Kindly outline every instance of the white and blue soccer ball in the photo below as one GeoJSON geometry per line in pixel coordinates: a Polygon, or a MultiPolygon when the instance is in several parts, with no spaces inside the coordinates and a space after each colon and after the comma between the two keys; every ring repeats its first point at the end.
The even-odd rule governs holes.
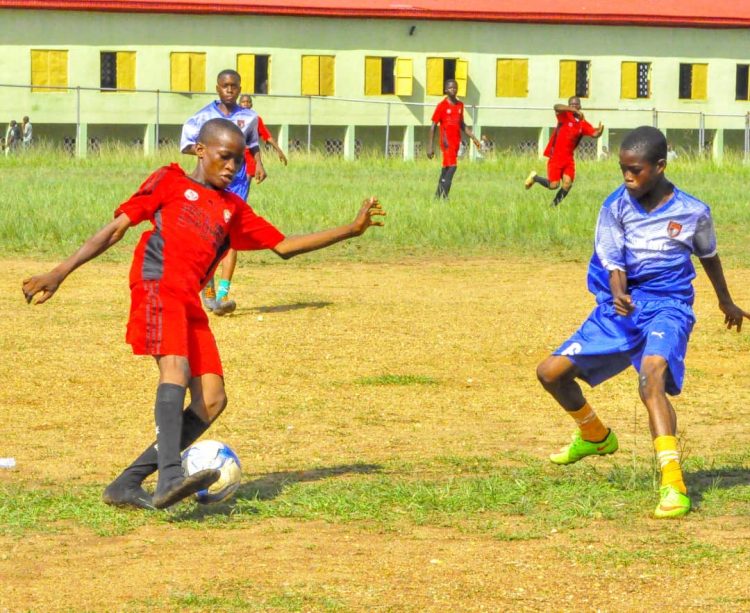
{"type": "Polygon", "coordinates": [[[203,440],[194,444],[182,453],[182,464],[186,477],[205,469],[218,469],[221,473],[220,478],[206,489],[198,491],[194,496],[199,503],[205,504],[216,503],[224,501],[231,497],[239,487],[241,480],[241,466],[239,458],[229,446],[221,442],[212,440],[203,440]]]}

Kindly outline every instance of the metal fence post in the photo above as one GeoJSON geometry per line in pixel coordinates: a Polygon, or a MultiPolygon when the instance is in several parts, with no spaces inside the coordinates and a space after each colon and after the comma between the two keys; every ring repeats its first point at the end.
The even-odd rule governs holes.
{"type": "MultiPolygon", "coordinates": [[[[472,130],[476,129],[477,123],[477,117],[478,109],[476,105],[472,105],[472,130]]],[[[472,146],[472,142],[469,142],[469,151],[471,152],[469,158],[470,160],[475,161],[477,157],[478,150],[472,146]]]]}
{"type": "Polygon", "coordinates": [[[748,112],[745,117],[744,142],[744,161],[747,162],[750,154],[750,112],[748,112]]]}
{"type": "Polygon", "coordinates": [[[698,145],[700,154],[703,155],[705,148],[705,116],[703,112],[699,112],[699,126],[698,145]]]}
{"type": "Polygon", "coordinates": [[[158,152],[160,144],[160,133],[159,135],[160,127],[160,92],[157,88],[156,93],[156,114],[155,137],[155,151],[158,152]]]}
{"type": "Polygon", "coordinates": [[[391,104],[389,102],[386,106],[386,119],[385,142],[385,146],[384,153],[386,160],[389,156],[390,127],[391,104]]]}
{"type": "Polygon", "coordinates": [[[652,108],[652,125],[654,128],[658,128],[658,112],[656,108],[652,108]]]}
{"type": "Polygon", "coordinates": [[[307,153],[309,154],[311,151],[312,126],[312,96],[308,96],[308,117],[307,140],[307,153]]]}
{"type": "Polygon", "coordinates": [[[77,143],[76,146],[76,150],[80,146],[81,126],[81,114],[80,91],[80,86],[76,86],[76,139],[77,143]]]}

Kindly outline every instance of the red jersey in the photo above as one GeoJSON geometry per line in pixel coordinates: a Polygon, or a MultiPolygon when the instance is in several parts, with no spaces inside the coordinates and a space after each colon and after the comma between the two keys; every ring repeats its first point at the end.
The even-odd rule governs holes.
{"type": "Polygon", "coordinates": [[[566,111],[556,113],[558,123],[546,148],[544,154],[547,157],[554,157],[560,159],[573,159],[574,152],[583,136],[593,136],[596,131],[594,127],[586,121],[578,119],[572,112],[566,111]]]}
{"type": "Polygon", "coordinates": [[[461,136],[464,126],[464,104],[458,100],[455,104],[451,103],[448,98],[444,98],[437,106],[432,116],[432,123],[439,124],[440,132],[440,141],[442,149],[451,146],[458,147],[461,141],[461,136]]]}
{"type": "Polygon", "coordinates": [[[130,288],[144,281],[159,281],[161,287],[186,296],[195,297],[211,276],[217,264],[229,247],[239,250],[271,249],[284,239],[284,235],[268,222],[254,213],[247,203],[231,192],[208,188],[188,177],[176,163],[155,171],[131,198],[116,209],[115,216],[126,213],[133,226],[148,219],[154,227],[143,233],[135,250],[130,273],[130,288]]]}
{"type": "MultiPolygon", "coordinates": [[[[253,178],[255,174],[257,165],[254,156],[247,147],[244,152],[247,177],[253,178]]],[[[257,128],[259,140],[266,142],[271,138],[271,134],[268,130],[259,115],[257,128]]]]}

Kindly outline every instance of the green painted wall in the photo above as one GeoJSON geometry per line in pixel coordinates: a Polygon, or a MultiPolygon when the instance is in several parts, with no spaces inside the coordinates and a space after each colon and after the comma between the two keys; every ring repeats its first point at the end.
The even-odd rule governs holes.
{"type": "MultiPolygon", "coordinates": [[[[519,108],[479,109],[476,120],[481,126],[540,127],[553,123],[550,107],[559,100],[559,59],[591,60],[590,96],[583,106],[596,109],[589,114],[589,120],[621,128],[652,122],[651,109],[742,115],[750,111],[750,103],[734,101],[736,63],[750,63],[750,35],[744,30],[508,24],[469,22],[305,18],[297,17],[167,15],[0,10],[3,34],[0,40],[0,84],[30,84],[30,49],[67,49],[69,53],[69,86],[99,87],[101,51],[136,51],[136,88],[169,90],[170,51],[206,51],[207,83],[211,90],[216,72],[236,65],[236,53],[271,54],[270,97],[258,97],[255,105],[268,124],[307,125],[308,100],[276,97],[300,94],[301,54],[332,54],[336,56],[335,97],[364,99],[364,56],[373,55],[411,57],[414,62],[414,93],[411,97],[379,96],[374,101],[393,100],[390,119],[393,125],[421,125],[428,123],[433,106],[441,98],[425,95],[427,56],[461,57],[469,61],[468,104],[519,108]],[[529,94],[527,98],[496,98],[496,59],[507,57],[529,57],[529,94]],[[623,60],[652,61],[652,98],[638,101],[620,99],[620,65],[623,60]],[[707,101],[678,100],[679,62],[709,62],[707,101]],[[400,101],[426,103],[430,107],[404,107],[400,101]]],[[[35,124],[77,124],[77,93],[65,93],[32,93],[23,89],[0,87],[0,124],[28,113],[35,124]]],[[[156,120],[155,94],[81,92],[80,97],[80,120],[89,124],[153,124],[156,120]]],[[[325,126],[348,125],[383,125],[386,121],[386,105],[315,99],[312,104],[313,123],[325,126]]],[[[159,98],[160,124],[178,125],[212,96],[163,94],[159,98]]],[[[660,128],[698,128],[698,115],[660,114],[660,128]]],[[[743,129],[744,118],[707,118],[706,128],[743,129]]]]}

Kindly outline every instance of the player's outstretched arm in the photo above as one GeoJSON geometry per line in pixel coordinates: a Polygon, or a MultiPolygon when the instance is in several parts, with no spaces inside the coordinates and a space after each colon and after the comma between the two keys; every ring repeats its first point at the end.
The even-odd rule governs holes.
{"type": "Polygon", "coordinates": [[[719,307],[725,316],[725,322],[728,330],[736,326],[738,332],[740,332],[744,318],[750,319],[750,313],[745,311],[734,303],[730,295],[719,256],[718,254],[713,256],[699,259],[702,265],[711,282],[719,302],[719,307]]]}
{"type": "Polygon", "coordinates": [[[35,304],[42,304],[52,297],[60,285],[75,269],[104,252],[119,241],[123,237],[130,225],[130,220],[127,215],[122,214],[89,238],[77,251],[50,271],[24,280],[22,285],[22,289],[27,303],[31,303],[34,297],[41,293],[35,304]]]}
{"type": "Polygon", "coordinates": [[[283,151],[273,137],[270,137],[266,142],[270,143],[276,152],[278,156],[280,161],[287,167],[288,161],[283,151]]]}
{"type": "Polygon", "coordinates": [[[603,134],[604,128],[604,126],[600,121],[596,129],[596,130],[592,136],[594,137],[592,138],[599,138],[603,134]]]}
{"type": "Polygon", "coordinates": [[[432,122],[429,132],[426,150],[426,154],[429,159],[432,159],[434,156],[434,140],[436,124],[435,122],[432,122]]]}
{"type": "Polygon", "coordinates": [[[363,201],[362,205],[354,221],[349,224],[309,234],[286,237],[272,250],[285,260],[300,254],[321,249],[341,241],[362,235],[370,226],[384,226],[384,222],[377,217],[386,215],[378,201],[374,196],[363,201]]]}

